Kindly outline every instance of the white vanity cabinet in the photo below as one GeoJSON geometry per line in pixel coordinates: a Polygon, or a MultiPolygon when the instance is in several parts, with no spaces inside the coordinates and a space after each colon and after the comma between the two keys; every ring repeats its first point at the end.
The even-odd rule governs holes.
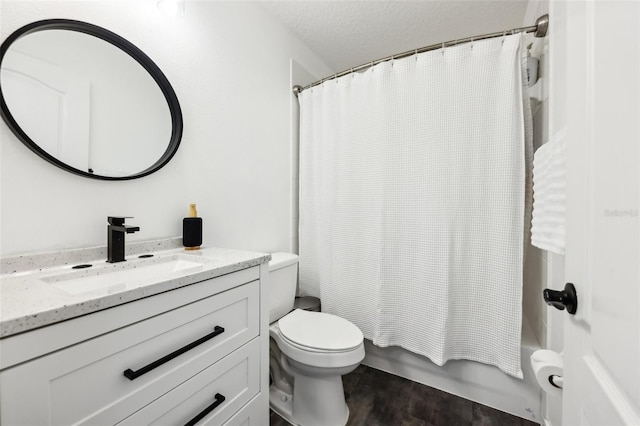
{"type": "Polygon", "coordinates": [[[0,352],[4,359],[0,373],[0,425],[54,425],[87,424],[95,425],[198,424],[268,424],[268,328],[263,295],[267,267],[262,264],[45,327],[0,339],[0,352]],[[99,335],[91,335],[92,330],[98,330],[99,335]]]}

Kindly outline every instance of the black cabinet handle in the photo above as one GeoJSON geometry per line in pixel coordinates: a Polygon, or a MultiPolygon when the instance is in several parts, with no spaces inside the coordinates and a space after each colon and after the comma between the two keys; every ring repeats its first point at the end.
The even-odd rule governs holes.
{"type": "Polygon", "coordinates": [[[188,422],[184,426],[193,426],[203,418],[207,415],[214,410],[225,401],[225,397],[219,393],[215,393],[215,401],[201,412],[188,422]]]}
{"type": "Polygon", "coordinates": [[[214,331],[211,333],[179,349],[135,371],[128,369],[123,372],[124,376],[131,380],[133,380],[171,360],[207,341],[219,335],[225,331],[224,327],[215,326],[214,331]]]}

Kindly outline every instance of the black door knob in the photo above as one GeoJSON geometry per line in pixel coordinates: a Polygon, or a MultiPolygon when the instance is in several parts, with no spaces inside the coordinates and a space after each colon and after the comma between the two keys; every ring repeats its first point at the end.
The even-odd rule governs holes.
{"type": "Polygon", "coordinates": [[[567,312],[572,315],[576,313],[578,304],[576,290],[572,283],[567,283],[562,291],[546,289],[543,290],[543,298],[547,304],[556,308],[563,311],[566,307],[567,312]]]}

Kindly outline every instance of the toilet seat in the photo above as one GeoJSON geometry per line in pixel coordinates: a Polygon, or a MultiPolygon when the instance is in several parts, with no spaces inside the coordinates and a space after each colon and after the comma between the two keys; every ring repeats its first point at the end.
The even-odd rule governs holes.
{"type": "Polygon", "coordinates": [[[278,324],[282,337],[294,346],[316,352],[341,352],[353,350],[363,343],[363,335],[359,328],[349,321],[335,315],[319,312],[312,312],[296,309],[279,320],[278,324]]]}
{"type": "Polygon", "coordinates": [[[338,354],[346,351],[326,350],[313,348],[298,344],[290,340],[280,332],[280,338],[288,345],[297,349],[311,353],[326,354],[332,354],[336,353],[338,354]]]}
{"type": "Polygon", "coordinates": [[[270,325],[270,334],[282,352],[293,361],[310,366],[320,368],[342,368],[359,364],[364,358],[365,353],[362,333],[355,325],[344,319],[325,313],[294,310],[278,321],[270,325]],[[328,348],[313,347],[327,342],[329,332],[340,334],[342,330],[347,330],[342,337],[336,340],[335,344],[327,344],[328,348]],[[303,333],[304,326],[309,326],[317,318],[317,324],[303,333]],[[281,328],[281,323],[290,334],[285,335],[281,328]],[[326,316],[338,318],[339,322],[332,318],[327,320],[326,316]],[[320,330],[321,337],[316,336],[316,330],[320,330]],[[337,323],[339,328],[334,328],[337,323]]]}

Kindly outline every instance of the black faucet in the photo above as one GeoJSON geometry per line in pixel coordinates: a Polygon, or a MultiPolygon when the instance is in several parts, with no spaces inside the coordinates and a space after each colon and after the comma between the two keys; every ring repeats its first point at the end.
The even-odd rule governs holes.
{"type": "Polygon", "coordinates": [[[108,257],[107,262],[112,263],[125,261],[125,233],[133,233],[141,229],[137,226],[130,226],[124,225],[125,219],[132,217],[114,217],[108,216],[108,257]]]}

